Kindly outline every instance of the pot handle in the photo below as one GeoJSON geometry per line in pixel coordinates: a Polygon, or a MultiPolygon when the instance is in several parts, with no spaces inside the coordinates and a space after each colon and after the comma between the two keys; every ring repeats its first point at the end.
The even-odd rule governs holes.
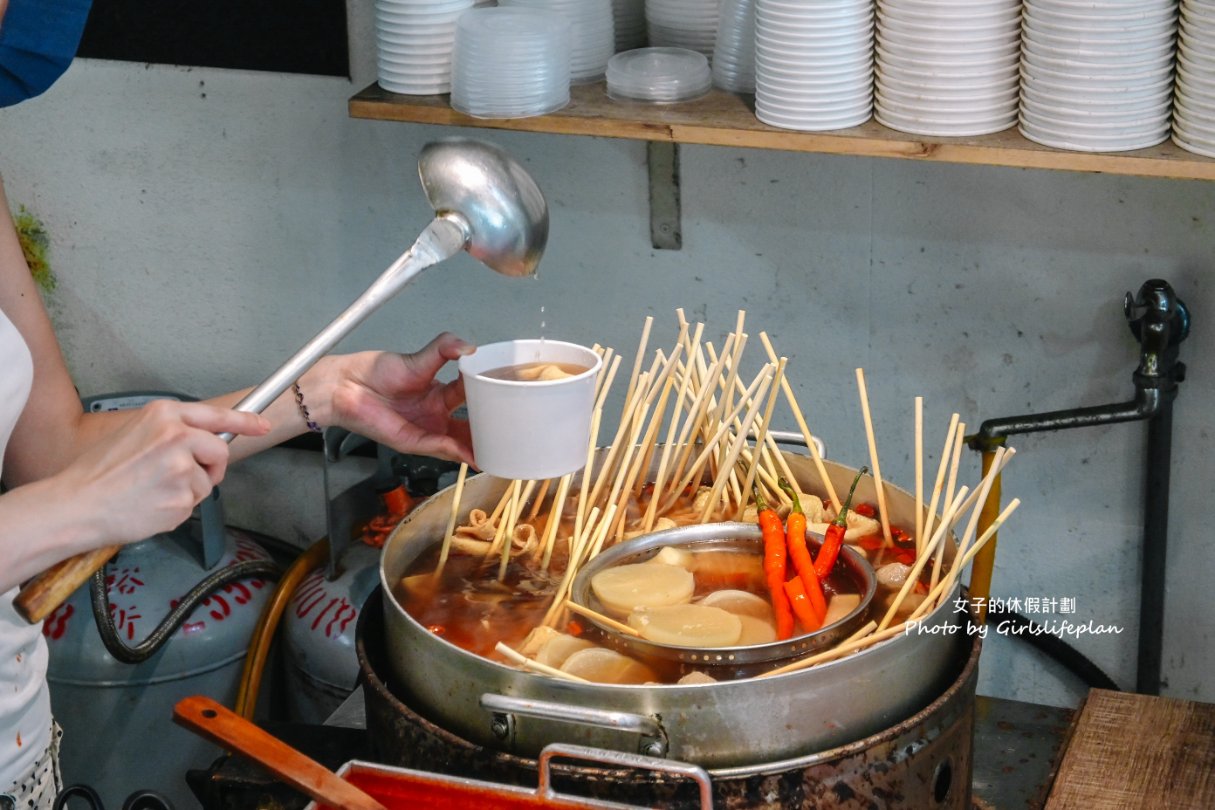
{"type": "Polygon", "coordinates": [[[654,717],[619,711],[612,711],[539,700],[517,698],[499,694],[485,693],[480,697],[480,705],[492,714],[491,730],[498,739],[508,739],[513,735],[514,715],[564,722],[578,723],[640,734],[639,751],[654,758],[664,756],[669,748],[667,736],[660,722],[654,717]]]}
{"type": "Polygon", "coordinates": [[[702,810],[712,810],[713,803],[711,778],[705,769],[693,764],[623,752],[562,743],[553,743],[542,749],[539,758],[539,782],[538,793],[545,799],[559,798],[563,795],[553,790],[551,783],[552,760],[557,757],[586,760],[612,766],[635,768],[656,771],[664,774],[687,777],[697,783],[702,810]]]}

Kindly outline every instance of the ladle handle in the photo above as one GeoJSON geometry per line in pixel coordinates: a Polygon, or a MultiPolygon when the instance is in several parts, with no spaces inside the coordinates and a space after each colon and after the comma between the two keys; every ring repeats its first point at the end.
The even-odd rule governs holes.
{"type": "Polygon", "coordinates": [[[378,801],[323,766],[212,699],[204,696],[190,696],[179,701],[174,708],[174,721],[227,749],[252,759],[283,781],[324,805],[345,810],[387,810],[378,801]]]}
{"type": "Polygon", "coordinates": [[[121,546],[107,546],[83,553],[60,562],[30,580],[23,586],[13,602],[15,611],[31,624],[41,622],[66,600],[99,569],[107,563],[119,550],[121,546]]]}
{"type": "MultiPolygon", "coordinates": [[[[383,304],[397,293],[421,271],[458,253],[468,243],[469,231],[462,218],[454,214],[445,214],[432,220],[413,245],[382,273],[378,279],[344,311],[306,344],[264,381],[246,395],[233,409],[242,412],[260,413],[281,395],[302,375],[383,304]]],[[[233,433],[224,433],[220,436],[230,443],[234,437],[233,433]]]]}
{"type": "MultiPolygon", "coordinates": [[[[423,270],[460,252],[467,243],[469,236],[468,224],[457,214],[448,213],[437,217],[424,229],[412,246],[381,274],[361,296],[268,378],[245,396],[234,408],[238,411],[260,413],[356,327],[423,270]]],[[[41,622],[118,552],[119,545],[90,551],[56,564],[31,580],[23,587],[13,603],[17,612],[30,623],[41,622]]],[[[234,439],[234,433],[221,433],[220,437],[229,443],[234,439]]]]}

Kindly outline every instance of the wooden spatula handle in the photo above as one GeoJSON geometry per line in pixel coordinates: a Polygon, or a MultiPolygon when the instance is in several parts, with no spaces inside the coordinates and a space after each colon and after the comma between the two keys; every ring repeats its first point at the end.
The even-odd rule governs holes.
{"type": "Polygon", "coordinates": [[[356,810],[387,810],[379,802],[316,762],[210,698],[203,696],[190,696],[179,701],[174,708],[174,721],[227,749],[241,754],[260,764],[277,777],[316,800],[334,807],[356,810]]]}
{"type": "Polygon", "coordinates": [[[72,595],[86,581],[118,552],[121,546],[110,546],[83,553],[54,565],[25,584],[14,601],[14,607],[20,615],[32,624],[42,621],[72,595]]]}

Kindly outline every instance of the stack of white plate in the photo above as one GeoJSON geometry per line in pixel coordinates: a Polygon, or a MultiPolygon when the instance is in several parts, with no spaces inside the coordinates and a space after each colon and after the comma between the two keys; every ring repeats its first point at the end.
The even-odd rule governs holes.
{"type": "Polygon", "coordinates": [[[1021,0],[877,0],[875,119],[890,128],[911,133],[940,136],[971,136],[1001,131],[1015,125],[1017,119],[1021,21],[1021,0]]]}
{"type": "Polygon", "coordinates": [[[719,0],[645,0],[645,13],[650,45],[691,49],[711,57],[714,50],[718,17],[719,0]]]}
{"type": "Polygon", "coordinates": [[[568,105],[570,81],[571,26],[563,15],[530,8],[487,7],[470,10],[459,19],[456,33],[452,70],[451,106],[460,112],[482,118],[528,117],[554,111],[568,105]]]}
{"type": "Polygon", "coordinates": [[[1215,0],[1182,0],[1173,113],[1172,139],[1176,144],[1189,151],[1209,157],[1215,157],[1215,0]]]}
{"type": "Polygon", "coordinates": [[[414,95],[429,95],[449,92],[451,79],[451,60],[457,18],[474,5],[474,0],[375,0],[375,15],[378,56],[378,81],[381,87],[390,92],[414,95]]]}
{"type": "Polygon", "coordinates": [[[718,26],[712,61],[713,85],[728,91],[738,93],[755,93],[755,0],[722,0],[719,12],[718,26]]]}
{"type": "Polygon", "coordinates": [[[771,126],[808,131],[822,131],[852,127],[868,121],[872,113],[873,41],[873,0],[756,0],[756,117],[771,126]]]}
{"type": "Polygon", "coordinates": [[[712,80],[708,60],[702,53],[688,49],[661,47],[648,47],[615,54],[610,60],[606,72],[607,93],[611,98],[666,103],[681,101],[702,96],[712,88],[712,80]]]}
{"type": "Polygon", "coordinates": [[[1149,147],[1168,139],[1176,44],[1177,0],[1025,0],[1022,45],[1020,131],[1030,140],[1053,147],[1081,151],[1123,151],[1149,147]]]}
{"type": "Polygon", "coordinates": [[[615,52],[615,41],[613,27],[613,10],[611,0],[498,0],[501,7],[525,7],[563,15],[572,26],[571,63],[571,80],[574,84],[598,81],[603,78],[608,60],[615,52]]]}
{"type": "Polygon", "coordinates": [[[615,38],[615,51],[620,52],[640,48],[645,46],[647,42],[647,36],[645,14],[645,0],[612,0],[613,16],[613,23],[615,38]]]}

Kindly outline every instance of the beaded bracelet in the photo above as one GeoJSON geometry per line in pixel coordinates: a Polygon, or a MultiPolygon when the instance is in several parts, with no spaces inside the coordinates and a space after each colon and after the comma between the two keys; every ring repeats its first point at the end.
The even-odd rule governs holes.
{"type": "Polygon", "coordinates": [[[318,433],[322,432],[322,428],[317,423],[313,421],[307,407],[304,402],[303,395],[298,382],[292,383],[292,389],[294,393],[298,409],[304,420],[309,430],[318,433]]]}

